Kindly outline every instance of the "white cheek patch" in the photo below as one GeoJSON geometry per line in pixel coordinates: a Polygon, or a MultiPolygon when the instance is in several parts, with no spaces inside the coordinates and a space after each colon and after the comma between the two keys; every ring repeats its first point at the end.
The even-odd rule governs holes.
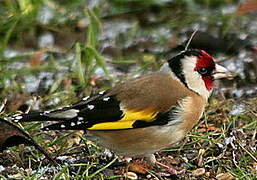
{"type": "MultiPolygon", "coordinates": [[[[196,57],[189,56],[191,57],[186,56],[184,60],[185,63],[183,63],[183,72],[185,79],[185,83],[187,84],[188,88],[192,90],[207,99],[208,99],[209,95],[210,95],[210,91],[208,91],[203,80],[202,79],[201,75],[198,72],[194,71],[194,70],[196,63],[196,57]]],[[[171,70],[168,63],[166,63],[161,67],[160,71],[165,73],[170,74],[170,76],[179,82],[184,85],[171,70]]]]}
{"type": "Polygon", "coordinates": [[[186,56],[185,59],[185,63],[183,63],[183,71],[185,78],[187,84],[190,89],[198,93],[198,94],[202,96],[207,100],[210,95],[210,91],[208,91],[203,80],[201,75],[196,71],[194,69],[196,65],[196,57],[190,57],[186,56]]]}

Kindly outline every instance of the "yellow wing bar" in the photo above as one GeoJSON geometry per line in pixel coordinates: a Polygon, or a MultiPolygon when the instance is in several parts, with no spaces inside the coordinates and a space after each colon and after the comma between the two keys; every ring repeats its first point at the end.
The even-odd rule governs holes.
{"type": "Polygon", "coordinates": [[[145,122],[150,122],[154,120],[158,112],[154,111],[137,111],[137,112],[129,110],[125,110],[125,111],[122,118],[120,120],[113,122],[108,122],[100,123],[96,124],[89,128],[87,129],[92,130],[111,130],[128,129],[133,128],[133,123],[138,120],[147,121],[145,122]]]}

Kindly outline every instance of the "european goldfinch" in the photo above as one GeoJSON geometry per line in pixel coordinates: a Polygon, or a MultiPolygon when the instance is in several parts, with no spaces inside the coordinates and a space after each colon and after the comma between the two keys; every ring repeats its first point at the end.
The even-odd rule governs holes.
{"type": "Polygon", "coordinates": [[[35,121],[57,121],[59,122],[45,127],[42,130],[84,130],[99,137],[100,144],[104,147],[120,155],[131,157],[147,157],[152,163],[156,163],[153,153],[179,141],[186,135],[198,121],[202,115],[209,96],[213,88],[215,79],[224,78],[228,77],[229,73],[227,69],[215,63],[213,57],[204,51],[194,49],[184,51],[169,59],[162,67],[160,71],[125,81],[109,90],[100,92],[92,97],[85,97],[79,102],[73,105],[54,110],[48,111],[24,114],[17,114],[12,117],[14,122],[35,121]]]}

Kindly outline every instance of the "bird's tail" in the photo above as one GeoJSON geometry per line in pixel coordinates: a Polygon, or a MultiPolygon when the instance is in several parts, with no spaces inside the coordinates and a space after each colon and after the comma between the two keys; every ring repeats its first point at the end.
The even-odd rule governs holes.
{"type": "Polygon", "coordinates": [[[60,118],[52,117],[47,116],[45,112],[31,112],[33,113],[23,114],[16,114],[11,117],[11,120],[16,123],[21,122],[25,122],[42,121],[59,121],[64,118],[60,118]]]}
{"type": "Polygon", "coordinates": [[[74,117],[74,118],[60,122],[49,125],[46,126],[41,129],[47,131],[52,130],[85,130],[89,127],[90,127],[89,123],[83,119],[80,118],[82,117],[74,117]]]}
{"type": "Polygon", "coordinates": [[[45,121],[43,122],[52,121],[57,121],[59,122],[43,127],[42,130],[47,130],[45,131],[52,130],[82,130],[88,128],[86,127],[90,127],[90,123],[88,123],[85,119],[85,118],[77,116],[76,111],[77,113],[77,111],[73,109],[68,109],[70,110],[62,111],[50,111],[40,112],[36,112],[25,114],[16,114],[11,117],[13,122],[17,123],[20,122],[30,122],[45,121]]]}

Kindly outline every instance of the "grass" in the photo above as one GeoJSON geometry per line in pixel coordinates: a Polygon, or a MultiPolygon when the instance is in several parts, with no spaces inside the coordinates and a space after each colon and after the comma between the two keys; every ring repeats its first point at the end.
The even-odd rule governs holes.
{"type": "MultiPolygon", "coordinates": [[[[154,30],[158,36],[154,41],[141,45],[140,40],[146,37],[157,27],[168,26],[174,31],[180,31],[189,23],[201,22],[207,24],[211,27],[215,27],[217,22],[221,23],[221,30],[223,34],[240,28],[234,25],[239,18],[232,14],[225,15],[221,13],[213,15],[211,8],[226,5],[225,1],[216,2],[207,0],[200,1],[190,1],[176,2],[172,5],[153,1],[135,1],[135,5],[129,1],[122,3],[113,0],[106,9],[106,2],[101,2],[103,9],[98,5],[91,7],[83,5],[87,1],[63,1],[63,5],[50,0],[43,1],[21,0],[19,1],[4,1],[0,3],[0,10],[6,18],[0,17],[0,102],[7,98],[5,109],[1,112],[1,116],[30,109],[35,110],[44,110],[64,106],[77,101],[84,96],[111,87],[115,82],[127,79],[157,69],[162,62],[163,55],[141,51],[137,49],[154,49],[151,43],[156,44],[160,47],[170,45],[162,32],[154,30]],[[102,36],[104,29],[102,20],[110,18],[118,19],[124,16],[129,16],[129,19],[137,19],[124,36],[118,36],[115,40],[118,45],[127,44],[131,46],[117,47],[119,56],[114,56],[107,60],[102,51],[102,36]],[[57,36],[63,32],[65,28],[69,29],[70,36],[75,39],[75,34],[80,34],[79,39],[72,42],[68,49],[63,46],[43,49],[33,46],[28,48],[26,44],[26,37],[33,45],[34,38],[40,35],[39,31],[48,31],[57,36]],[[44,6],[55,10],[54,18],[47,24],[38,23],[37,16],[44,6]],[[149,27],[149,22],[144,16],[150,8],[161,13],[156,19],[149,27]],[[173,6],[178,7],[186,7],[185,13],[178,11],[174,8],[174,14],[166,14],[167,10],[173,10],[173,6]],[[87,26],[83,29],[75,25],[82,18],[86,18],[87,26]],[[27,82],[38,83],[36,90],[31,92],[27,82]],[[15,55],[5,56],[6,50],[15,50],[15,55]],[[110,64],[125,71],[118,72],[111,70],[110,64]],[[104,77],[97,75],[99,69],[103,72],[104,77]],[[202,6],[205,17],[199,10],[202,6]],[[60,22],[63,16],[65,21],[60,22]],[[140,26],[146,26],[145,30],[140,26]]],[[[256,118],[257,98],[253,97],[238,99],[219,99],[212,97],[210,104],[200,122],[184,140],[170,148],[157,153],[157,160],[185,171],[176,178],[184,179],[208,179],[221,177],[225,178],[252,179],[257,177],[256,131],[257,127],[256,118]],[[241,102],[245,103],[246,111],[235,115],[230,115],[234,104],[241,102]],[[192,175],[200,168],[204,168],[205,172],[199,176],[192,175]]],[[[60,166],[55,168],[45,160],[42,155],[31,147],[22,145],[12,148],[0,154],[0,164],[6,169],[0,173],[0,179],[19,178],[31,180],[40,178],[63,179],[113,179],[124,178],[125,171],[133,171],[124,164],[124,159],[107,153],[86,135],[79,131],[64,132],[56,131],[48,133],[39,131],[43,123],[26,123],[18,126],[30,133],[33,138],[50,153],[59,158],[60,166]]],[[[159,179],[172,178],[160,169],[154,169],[144,173],[134,172],[141,178],[159,179]]]]}

